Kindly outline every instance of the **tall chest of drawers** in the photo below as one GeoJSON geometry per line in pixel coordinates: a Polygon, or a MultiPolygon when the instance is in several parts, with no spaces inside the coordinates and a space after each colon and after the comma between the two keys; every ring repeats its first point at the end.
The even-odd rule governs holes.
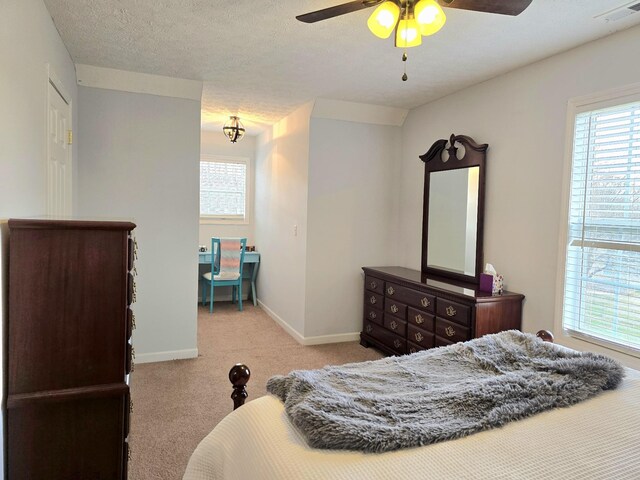
{"type": "Polygon", "coordinates": [[[391,355],[400,355],[450,344],[505,330],[521,328],[523,294],[509,292],[494,296],[489,293],[479,292],[475,286],[455,283],[445,280],[429,278],[418,271],[401,267],[362,267],[365,275],[364,290],[363,327],[361,334],[361,345],[374,346],[391,355]]]}
{"type": "Polygon", "coordinates": [[[130,339],[134,321],[130,306],[135,296],[133,275],[134,243],[131,234],[134,224],[125,222],[63,221],[47,220],[8,220],[8,303],[5,377],[7,390],[6,415],[7,472],[9,479],[45,479],[49,480],[90,479],[118,480],[127,478],[130,402],[128,377],[131,367],[132,349],[130,339]]]}

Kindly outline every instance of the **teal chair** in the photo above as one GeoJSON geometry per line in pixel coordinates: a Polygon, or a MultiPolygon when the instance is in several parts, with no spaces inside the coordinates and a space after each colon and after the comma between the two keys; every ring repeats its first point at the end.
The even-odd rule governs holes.
{"type": "Polygon", "coordinates": [[[242,278],[245,248],[246,248],[246,238],[214,238],[212,240],[211,256],[212,260],[211,267],[211,272],[205,273],[202,277],[203,281],[202,304],[205,305],[207,300],[207,290],[210,289],[210,312],[213,313],[214,295],[214,288],[220,286],[232,286],[232,302],[235,303],[236,291],[238,295],[238,306],[240,311],[242,311],[242,278]]]}

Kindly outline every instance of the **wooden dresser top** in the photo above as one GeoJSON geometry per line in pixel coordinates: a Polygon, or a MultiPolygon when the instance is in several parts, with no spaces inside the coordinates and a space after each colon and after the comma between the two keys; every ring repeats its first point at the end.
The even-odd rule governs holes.
{"type": "Polygon", "coordinates": [[[389,281],[398,281],[414,288],[422,288],[426,287],[432,290],[456,295],[466,297],[477,302],[490,301],[494,301],[499,298],[513,300],[525,298],[522,294],[505,291],[499,295],[492,295],[491,293],[479,291],[478,285],[465,283],[424,274],[420,271],[398,266],[386,266],[384,267],[362,267],[365,274],[382,278],[389,281]]]}

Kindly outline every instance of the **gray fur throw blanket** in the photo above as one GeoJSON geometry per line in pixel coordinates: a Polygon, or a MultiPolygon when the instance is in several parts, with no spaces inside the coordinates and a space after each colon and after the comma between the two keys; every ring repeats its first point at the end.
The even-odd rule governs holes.
{"type": "Polygon", "coordinates": [[[569,350],[531,335],[512,330],[486,336],[466,342],[403,356],[305,371],[294,371],[285,376],[273,376],[267,383],[267,391],[280,398],[291,421],[305,436],[310,446],[317,448],[381,452],[424,445],[461,437],[550,409],[569,406],[594,396],[603,390],[616,388],[624,376],[624,367],[606,356],[569,350]]]}

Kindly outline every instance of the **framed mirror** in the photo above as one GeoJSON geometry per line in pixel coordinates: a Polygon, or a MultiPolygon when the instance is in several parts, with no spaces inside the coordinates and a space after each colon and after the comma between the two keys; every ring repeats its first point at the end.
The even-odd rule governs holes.
{"type": "Polygon", "coordinates": [[[450,138],[437,140],[426,153],[419,158],[425,163],[421,273],[477,284],[482,270],[483,254],[483,235],[485,167],[487,144],[478,144],[470,137],[452,134],[450,138]]]}

